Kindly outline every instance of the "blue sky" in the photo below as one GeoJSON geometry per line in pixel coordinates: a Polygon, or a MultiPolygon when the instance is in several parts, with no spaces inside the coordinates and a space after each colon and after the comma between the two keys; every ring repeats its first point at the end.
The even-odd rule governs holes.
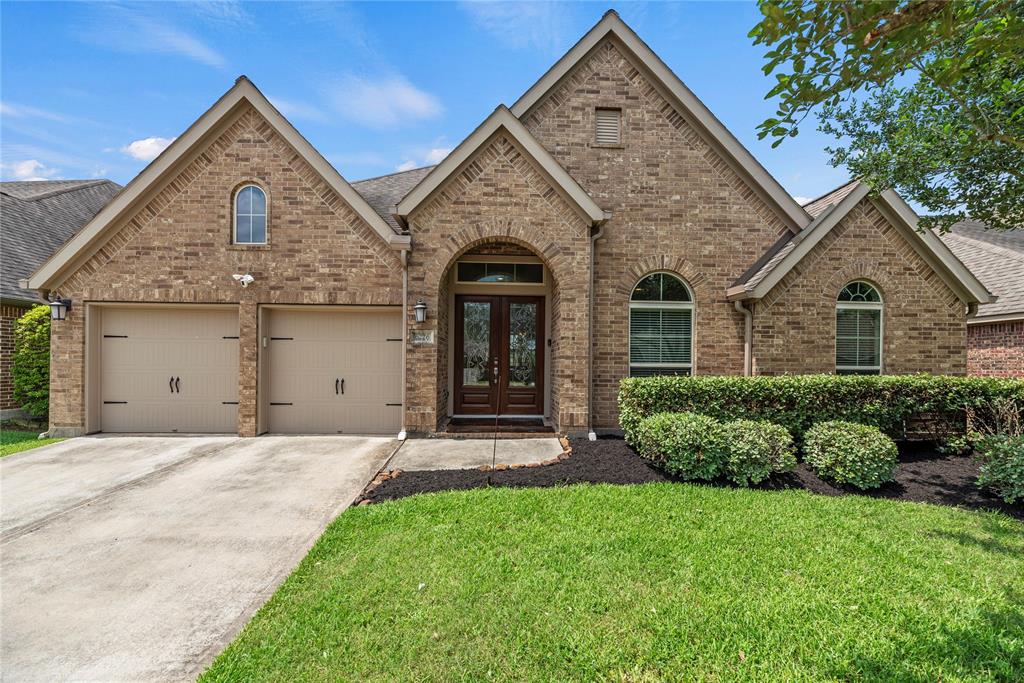
{"type": "Polygon", "coordinates": [[[829,167],[824,148],[831,140],[809,127],[777,149],[756,138],[756,125],[775,110],[763,97],[772,81],[761,73],[763,48],[754,48],[746,34],[760,16],[752,3],[299,3],[49,3],[3,2],[0,8],[2,49],[0,69],[0,170],[4,179],[107,177],[125,184],[231,86],[238,75],[246,74],[346,178],[354,180],[436,162],[501,103],[511,104],[612,6],[795,197],[817,196],[846,180],[845,171],[829,167]]]}

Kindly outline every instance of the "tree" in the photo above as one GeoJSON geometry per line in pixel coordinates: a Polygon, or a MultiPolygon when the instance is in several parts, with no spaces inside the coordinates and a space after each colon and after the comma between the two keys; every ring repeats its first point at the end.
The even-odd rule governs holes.
{"type": "Polygon", "coordinates": [[[833,166],[842,166],[877,190],[892,188],[924,206],[932,215],[922,218],[922,225],[943,230],[969,216],[1001,230],[1024,226],[1024,0],[902,0],[891,2],[760,0],[763,19],[750,33],[755,45],[767,45],[765,74],[775,73],[776,83],[766,97],[779,97],[777,114],[759,125],[759,138],[774,137],[773,147],[796,135],[806,116],[816,113],[820,130],[839,138],[839,145],[828,148],[833,166]]]}
{"type": "Polygon", "coordinates": [[[37,305],[14,322],[14,340],[15,348],[12,358],[12,377],[14,398],[29,415],[36,417],[42,417],[48,414],[50,346],[50,308],[46,305],[37,305]]]}

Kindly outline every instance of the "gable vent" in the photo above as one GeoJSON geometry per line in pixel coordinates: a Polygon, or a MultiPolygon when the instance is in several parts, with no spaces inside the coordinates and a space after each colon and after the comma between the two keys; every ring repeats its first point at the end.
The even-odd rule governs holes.
{"type": "Polygon", "coordinates": [[[596,143],[600,145],[616,145],[620,144],[621,115],[621,109],[616,109],[598,108],[596,111],[596,143]]]}

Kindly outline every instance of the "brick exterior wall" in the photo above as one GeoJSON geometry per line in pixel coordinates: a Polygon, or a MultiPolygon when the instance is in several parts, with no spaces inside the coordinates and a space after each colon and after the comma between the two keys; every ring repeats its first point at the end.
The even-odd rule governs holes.
{"type": "Polygon", "coordinates": [[[695,293],[694,373],[701,374],[741,374],[743,370],[743,318],[725,298],[725,289],[787,230],[784,224],[658,92],[613,38],[602,42],[523,119],[526,126],[612,217],[597,244],[595,283],[594,416],[596,428],[617,428],[616,398],[619,380],[628,375],[628,340],[629,298],[635,284],[651,271],[666,270],[681,275],[695,293]],[[609,148],[595,145],[594,110],[598,107],[622,107],[622,146],[609,148]]]}
{"type": "Polygon", "coordinates": [[[75,433],[84,429],[85,301],[108,301],[160,303],[231,303],[240,305],[240,335],[238,432],[244,436],[256,435],[257,311],[258,304],[341,304],[401,306],[402,300],[401,259],[252,108],[240,113],[201,153],[196,153],[184,169],[131,217],[119,232],[58,288],[75,302],[66,320],[52,326],[51,428],[63,433],[75,433]],[[255,181],[268,195],[268,246],[232,246],[232,192],[243,183],[255,181]],[[255,283],[243,290],[230,275],[247,272],[255,276],[255,283]]]}
{"type": "Polygon", "coordinates": [[[1010,321],[1004,322],[969,325],[968,332],[967,370],[970,375],[1016,378],[1024,378],[1024,321],[1010,321]]]}
{"type": "Polygon", "coordinates": [[[865,198],[823,240],[754,307],[753,357],[756,374],[809,373],[835,372],[835,302],[840,290],[852,280],[863,279],[875,284],[883,299],[883,373],[894,374],[925,372],[959,375],[966,373],[966,339],[965,306],[920,257],[906,239],[865,198]]]}
{"type": "Polygon", "coordinates": [[[29,309],[5,304],[0,306],[0,410],[8,410],[21,408],[13,399],[13,386],[11,372],[14,348],[14,322],[29,309]]]}
{"type": "Polygon", "coordinates": [[[448,363],[448,271],[459,257],[473,249],[506,252],[524,249],[541,258],[553,276],[551,347],[551,417],[559,429],[578,432],[587,422],[587,374],[589,262],[589,224],[556,192],[521,148],[501,130],[470,159],[463,171],[448,180],[427,203],[409,217],[414,246],[409,260],[409,301],[424,300],[430,313],[425,324],[415,324],[411,311],[408,319],[411,330],[435,332],[435,346],[409,344],[407,368],[407,428],[420,432],[432,432],[446,416],[451,381],[448,363]]]}

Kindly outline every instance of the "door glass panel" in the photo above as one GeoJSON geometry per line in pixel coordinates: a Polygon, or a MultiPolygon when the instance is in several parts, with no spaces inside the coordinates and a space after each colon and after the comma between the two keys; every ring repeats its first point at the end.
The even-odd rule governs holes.
{"type": "Polygon", "coordinates": [[[463,307],[463,386],[485,386],[489,384],[488,377],[488,361],[490,357],[491,306],[490,302],[479,302],[465,301],[463,307]]]}
{"type": "Polygon", "coordinates": [[[536,303],[509,303],[509,385],[515,387],[536,387],[537,331],[537,321],[538,307],[536,303]]]}

